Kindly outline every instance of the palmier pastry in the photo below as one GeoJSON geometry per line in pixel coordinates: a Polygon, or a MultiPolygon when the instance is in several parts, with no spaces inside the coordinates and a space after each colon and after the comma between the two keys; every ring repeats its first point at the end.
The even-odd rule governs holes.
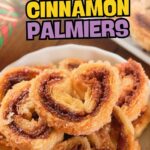
{"type": "Polygon", "coordinates": [[[63,142],[56,145],[53,150],[92,150],[89,143],[87,138],[85,137],[74,137],[72,138],[71,138],[63,142]]]}
{"type": "Polygon", "coordinates": [[[111,130],[112,128],[111,135],[112,140],[113,138],[114,143],[116,143],[117,150],[140,150],[141,148],[138,141],[135,138],[134,133],[135,135],[134,130],[134,128],[131,122],[121,109],[120,107],[116,106],[114,107],[114,111],[113,113],[114,117],[111,124],[111,130]]]}
{"type": "Polygon", "coordinates": [[[65,59],[59,62],[59,68],[69,70],[67,71],[71,71],[74,70],[74,69],[79,67],[79,66],[84,63],[86,62],[80,59],[74,58],[67,58],[69,59],[65,59]]]}
{"type": "Polygon", "coordinates": [[[148,104],[141,113],[142,114],[138,117],[139,118],[134,121],[133,122],[133,123],[135,130],[136,137],[140,137],[144,130],[148,125],[150,122],[150,104],[148,104]]]}
{"type": "Polygon", "coordinates": [[[90,143],[92,150],[116,150],[116,148],[115,144],[114,144],[112,139],[111,138],[110,131],[111,133],[111,125],[109,124],[107,125],[106,125],[98,131],[95,132],[87,136],[88,139],[90,143]]]}
{"type": "Polygon", "coordinates": [[[140,147],[138,141],[137,142],[134,136],[134,128],[131,122],[128,118],[123,112],[120,107],[116,106],[115,105],[112,120],[112,122],[102,128],[98,131],[87,136],[88,139],[90,143],[92,150],[130,150],[140,150],[140,147]]]}
{"type": "Polygon", "coordinates": [[[146,50],[150,51],[150,41],[149,43],[150,37],[150,1],[148,0],[138,0],[140,1],[133,2],[131,6],[132,6],[131,12],[131,16],[129,17],[130,27],[131,27],[130,29],[132,38],[143,48],[146,50]]]}
{"type": "MultiPolygon", "coordinates": [[[[14,85],[24,80],[30,80],[35,77],[35,76],[39,74],[40,70],[36,69],[32,67],[16,67],[18,68],[14,68],[9,70],[4,73],[1,74],[0,79],[0,104],[1,102],[8,90],[12,88],[13,86],[14,85]]],[[[8,145],[7,140],[6,142],[4,135],[3,138],[0,138],[0,143],[6,143],[6,145],[8,145]]]]}
{"type": "Polygon", "coordinates": [[[122,109],[124,113],[128,116],[131,121],[136,120],[140,114],[143,107],[147,104],[148,100],[149,90],[148,82],[148,78],[145,73],[141,65],[135,61],[134,61],[130,59],[129,61],[118,65],[118,68],[120,72],[120,76],[122,81],[121,89],[121,93],[119,99],[118,104],[122,109]]]}
{"type": "Polygon", "coordinates": [[[24,80],[27,81],[32,79],[36,77],[36,75],[38,75],[40,71],[39,69],[36,69],[32,67],[16,67],[18,68],[14,68],[7,71],[0,76],[0,100],[1,102],[3,98],[9,89],[11,89],[13,86],[14,85],[24,80]]]}
{"type": "Polygon", "coordinates": [[[97,130],[102,127],[106,124],[111,121],[111,116],[112,110],[118,99],[119,93],[119,87],[120,83],[118,71],[116,68],[107,63],[93,63],[87,64],[86,63],[81,65],[70,74],[68,71],[64,70],[56,69],[58,70],[53,70],[45,71],[38,76],[33,82],[31,89],[31,93],[36,105],[37,109],[42,116],[53,126],[63,132],[73,135],[84,135],[89,134],[97,130]]]}
{"type": "Polygon", "coordinates": [[[54,145],[58,142],[60,142],[63,138],[63,133],[61,133],[55,130],[50,127],[48,127],[46,121],[39,115],[34,107],[34,103],[31,101],[29,96],[30,90],[31,82],[27,81],[24,81],[14,86],[13,89],[9,90],[3,100],[2,103],[0,111],[0,130],[9,142],[12,147],[17,148],[20,150],[51,150],[54,145]]]}

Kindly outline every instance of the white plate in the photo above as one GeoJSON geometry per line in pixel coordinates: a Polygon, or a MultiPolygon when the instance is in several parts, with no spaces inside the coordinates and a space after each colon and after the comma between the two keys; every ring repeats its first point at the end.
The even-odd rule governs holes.
{"type": "Polygon", "coordinates": [[[117,39],[119,38],[112,39],[112,40],[124,48],[126,48],[124,49],[130,52],[134,55],[142,60],[149,65],[150,65],[150,52],[145,52],[147,51],[142,50],[142,48],[141,48],[133,41],[131,37],[123,39],[117,39]]]}
{"type": "Polygon", "coordinates": [[[65,58],[75,57],[87,60],[99,60],[99,59],[103,60],[107,60],[114,64],[122,62],[125,62],[126,60],[120,56],[101,49],[99,48],[87,46],[84,46],[71,44],[70,45],[66,45],[50,47],[44,48],[39,50],[35,52],[30,53],[24,56],[18,60],[11,64],[6,67],[3,71],[8,69],[12,67],[27,65],[42,65],[51,63],[56,62],[65,58]]]}
{"type": "MultiPolygon", "coordinates": [[[[95,47],[86,46],[74,45],[62,45],[64,46],[60,46],[44,48],[35,52],[31,53],[28,54],[11,64],[5,68],[4,69],[3,71],[13,67],[27,65],[43,65],[51,63],[54,63],[60,60],[65,58],[69,58],[74,57],[83,59],[88,60],[104,60],[109,61],[113,64],[124,62],[126,61],[126,60],[118,55],[115,54],[95,47]]],[[[142,137],[141,136],[140,141],[142,145],[142,149],[145,150],[150,150],[150,144],[149,140],[150,136],[150,126],[144,133],[142,137]]]]}

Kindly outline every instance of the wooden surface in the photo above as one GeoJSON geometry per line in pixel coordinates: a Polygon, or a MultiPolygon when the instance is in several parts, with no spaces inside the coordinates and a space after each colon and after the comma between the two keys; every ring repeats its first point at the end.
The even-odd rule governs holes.
{"type": "Polygon", "coordinates": [[[132,58],[140,62],[143,66],[144,67],[147,74],[150,78],[150,66],[146,64],[139,59],[134,56],[115,43],[113,42],[109,39],[100,39],[76,40],[54,40],[40,41],[37,39],[33,41],[26,41],[25,34],[26,36],[25,25],[25,21],[22,21],[14,31],[14,34],[8,40],[7,44],[4,45],[0,50],[0,69],[3,69],[5,66],[21,57],[22,56],[28,53],[39,49],[44,47],[57,45],[68,44],[74,43],[75,44],[89,45],[98,47],[115,53],[118,54],[127,59],[130,58],[132,58]]]}

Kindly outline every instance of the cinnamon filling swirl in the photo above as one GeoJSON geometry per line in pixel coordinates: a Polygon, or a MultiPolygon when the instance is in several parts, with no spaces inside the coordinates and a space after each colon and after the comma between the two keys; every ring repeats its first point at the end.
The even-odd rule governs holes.
{"type": "Polygon", "coordinates": [[[85,111],[80,112],[76,112],[72,111],[68,108],[67,108],[63,105],[57,103],[53,97],[49,94],[48,93],[48,87],[51,86],[52,86],[57,83],[63,81],[63,77],[59,76],[59,74],[50,74],[50,76],[42,82],[39,89],[39,93],[42,99],[42,103],[45,108],[50,112],[55,115],[61,118],[61,119],[63,118],[70,121],[74,122],[78,122],[86,118],[90,115],[95,115],[98,110],[100,109],[101,103],[103,101],[104,101],[109,97],[110,89],[108,84],[109,72],[105,70],[101,71],[95,70],[97,71],[89,71],[87,74],[83,75],[82,76],[83,82],[90,85],[92,90],[92,97],[95,102],[95,106],[91,112],[89,113],[83,112],[85,111]]]}
{"type": "Polygon", "coordinates": [[[38,128],[34,129],[35,130],[29,133],[27,133],[27,132],[22,130],[15,122],[12,122],[9,126],[13,131],[27,138],[34,139],[38,138],[42,139],[43,137],[43,139],[48,137],[49,134],[51,130],[47,125],[44,125],[38,128]]]}
{"type": "Polygon", "coordinates": [[[7,91],[12,88],[15,84],[19,83],[24,80],[24,81],[28,81],[35,77],[36,77],[37,73],[38,72],[34,72],[27,70],[29,71],[23,71],[25,72],[21,71],[15,72],[10,75],[7,80],[9,81],[7,82],[9,83],[5,84],[4,91],[5,89],[5,95],[7,91]]]}
{"type": "MultiPolygon", "coordinates": [[[[138,66],[132,62],[130,63],[132,64],[128,63],[124,65],[125,66],[120,67],[120,74],[122,79],[125,78],[129,78],[134,82],[130,84],[132,84],[132,88],[127,88],[129,89],[124,90],[119,99],[118,104],[121,108],[124,105],[129,105],[129,104],[132,100],[133,99],[140,93],[140,90],[142,86],[143,82],[143,76],[142,78],[141,73],[139,67],[140,66],[138,66]]],[[[130,61],[132,61],[131,59],[130,61]]]]}
{"type": "Polygon", "coordinates": [[[140,74],[136,71],[138,70],[133,70],[133,68],[125,68],[124,73],[123,71],[122,77],[125,77],[130,76],[134,82],[133,85],[134,85],[132,89],[131,90],[127,90],[124,94],[120,96],[118,104],[120,107],[125,104],[128,105],[132,99],[137,94],[138,88],[139,87],[141,83],[140,78],[140,74]]]}
{"type": "Polygon", "coordinates": [[[31,80],[37,76],[40,72],[40,70],[32,67],[17,67],[19,68],[14,68],[10,70],[6,71],[8,72],[3,73],[1,77],[0,78],[0,101],[2,101],[2,100],[8,91],[8,90],[12,89],[13,86],[23,81],[27,81],[31,80]]]}
{"type": "MultiPolygon", "coordinates": [[[[46,124],[43,124],[45,123],[39,125],[38,127],[34,128],[34,130],[29,132],[29,131],[27,132],[25,131],[20,127],[19,126],[15,121],[15,120],[13,121],[8,125],[11,130],[12,130],[19,135],[23,135],[21,136],[32,139],[41,138],[39,139],[43,138],[47,138],[47,137],[49,134],[51,130],[46,124]]],[[[18,109],[20,105],[24,99],[28,98],[29,94],[29,89],[25,89],[19,96],[18,94],[18,97],[12,100],[12,101],[9,106],[7,111],[5,112],[4,117],[6,119],[10,112],[14,115],[19,115],[20,117],[19,111],[18,113],[18,109]]],[[[36,116],[37,117],[31,119],[37,120],[38,117],[36,116]]],[[[34,114],[33,115],[34,117],[34,114]]]]}

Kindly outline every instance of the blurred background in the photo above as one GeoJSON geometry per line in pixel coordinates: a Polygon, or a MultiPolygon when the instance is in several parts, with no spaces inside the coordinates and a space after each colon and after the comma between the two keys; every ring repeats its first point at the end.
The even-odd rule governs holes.
{"type": "MultiPolygon", "coordinates": [[[[38,41],[40,40],[36,39],[33,41],[26,41],[26,36],[25,25],[26,17],[24,13],[25,0],[21,0],[23,1],[17,0],[0,0],[0,69],[2,69],[7,65],[11,63],[19,58],[24,55],[30,52],[35,51],[41,48],[49,46],[59,45],[70,44],[70,43],[86,45],[94,46],[105,49],[105,50],[113,52],[127,59],[132,58],[136,60],[142,64],[148,76],[150,77],[150,65],[149,63],[150,59],[150,55],[148,51],[147,53],[143,48],[138,46],[137,42],[135,47],[134,44],[128,43],[132,45],[127,47],[126,48],[126,44],[123,42],[124,44],[124,45],[119,43],[123,43],[122,42],[114,40],[108,39],[99,39],[67,40],[54,40],[38,41]],[[139,49],[142,54],[138,57],[137,57],[136,53],[138,53],[139,49]],[[149,57],[141,58],[139,57],[143,54],[149,57]],[[135,52],[133,48],[136,48],[134,49],[138,52],[135,52]]],[[[150,32],[150,18],[148,18],[149,20],[149,34],[150,32]]],[[[131,41],[129,38],[126,42],[131,41]]],[[[121,41],[124,41],[122,38],[121,41]]]]}

